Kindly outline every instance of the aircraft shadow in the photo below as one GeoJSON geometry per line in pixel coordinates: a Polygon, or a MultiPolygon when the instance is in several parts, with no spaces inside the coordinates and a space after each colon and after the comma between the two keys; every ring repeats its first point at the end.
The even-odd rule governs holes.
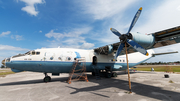
{"type": "MultiPolygon", "coordinates": [[[[5,86],[18,85],[30,84],[43,83],[47,83],[42,80],[44,79],[38,79],[36,80],[20,81],[14,82],[4,83],[0,84],[0,86],[5,86]]],[[[57,82],[61,81],[61,82],[69,80],[68,79],[68,77],[63,77],[59,78],[53,78],[52,77],[51,82],[57,82]]],[[[50,83],[49,81],[48,83],[50,83]]]]}
{"type": "MultiPolygon", "coordinates": [[[[0,86],[4,86],[17,85],[29,84],[42,83],[46,83],[44,82],[43,82],[43,78],[41,79],[32,80],[22,81],[12,82],[4,83],[0,84],[0,86]]],[[[54,78],[52,76],[51,81],[52,82],[60,82],[58,81],[63,82],[68,80],[68,77],[64,77],[54,78]]],[[[90,75],[92,74],[87,74],[89,80],[89,78],[93,78],[91,80],[97,79],[95,77],[95,76],[90,75]]],[[[118,75],[126,75],[127,73],[126,74],[123,70],[122,72],[117,72],[118,75]]],[[[136,73],[138,73],[138,71],[134,72],[130,72],[131,74],[136,73]]],[[[143,72],[141,73],[145,73],[147,72],[143,72]]]]}
{"type": "MultiPolygon", "coordinates": [[[[139,73],[150,73],[150,72],[146,71],[141,72],[143,71],[130,71],[130,74],[139,73]]],[[[116,71],[117,75],[124,75],[128,74],[128,72],[122,71],[117,71],[117,73],[116,71]]],[[[153,73],[152,71],[151,74],[152,73],[153,73]]]]}
{"type": "MultiPolygon", "coordinates": [[[[96,80],[96,77],[89,74],[87,74],[89,82],[91,82],[99,84],[99,85],[88,87],[83,88],[79,88],[71,87],[71,85],[65,86],[72,89],[75,89],[76,91],[69,93],[71,94],[75,94],[81,92],[87,92],[104,97],[109,98],[109,96],[104,95],[94,92],[95,91],[101,92],[102,91],[97,91],[102,89],[114,87],[120,89],[124,91],[124,90],[128,92],[129,90],[128,81],[126,80],[122,80],[113,78],[109,78],[101,77],[101,80],[96,80]]],[[[180,101],[180,96],[179,98],[180,92],[176,92],[163,89],[162,88],[153,86],[140,83],[135,82],[131,82],[132,88],[132,92],[139,95],[145,96],[156,99],[161,100],[163,100],[163,98],[168,99],[172,99],[176,101],[180,101]]],[[[19,85],[29,84],[44,83],[42,79],[36,79],[38,80],[34,80],[22,81],[12,82],[0,84],[0,86],[4,86],[19,85]]],[[[67,83],[68,77],[60,77],[58,78],[52,78],[52,81],[48,83],[55,82],[60,82],[67,83]]],[[[113,92],[107,91],[106,92],[112,93],[116,93],[118,92],[113,92]]],[[[126,74],[120,72],[118,75],[126,74]]],[[[72,83],[79,82],[77,81],[73,81],[72,83]]]]}
{"type": "MultiPolygon", "coordinates": [[[[157,87],[149,85],[139,83],[135,82],[131,82],[132,92],[139,95],[146,96],[150,98],[153,98],[158,100],[162,100],[166,99],[169,100],[173,99],[173,101],[180,101],[180,96],[179,98],[180,92],[176,92],[163,89],[161,87],[157,87]]],[[[97,91],[102,89],[114,87],[120,89],[121,89],[126,91],[128,91],[123,93],[128,93],[129,89],[128,81],[122,80],[111,78],[112,79],[106,78],[101,78],[105,80],[96,80],[95,77],[91,76],[88,76],[88,79],[90,82],[97,83],[100,85],[88,87],[82,88],[77,88],[69,86],[66,86],[66,87],[76,90],[76,91],[69,93],[71,94],[75,94],[81,92],[88,92],[92,93],[93,91],[97,91]]],[[[103,97],[105,97],[109,98],[110,97],[103,95],[99,94],[95,94],[103,97]]],[[[114,93],[118,93],[116,92],[107,91],[105,92],[114,93]]]]}
{"type": "MultiPolygon", "coordinates": [[[[42,79],[36,79],[36,80],[25,80],[25,81],[16,81],[16,82],[1,83],[0,86],[23,85],[25,84],[47,83],[43,81],[43,78],[42,79]]],[[[53,77],[51,78],[51,82],[49,82],[50,84],[51,82],[65,82],[65,84],[69,77],[59,77],[59,78],[53,78],[53,77]]],[[[87,76],[91,76],[90,74],[87,74],[87,76]]],[[[75,77],[71,78],[74,79],[75,77]]],[[[93,78],[94,80],[95,78],[93,78]]],[[[94,76],[93,76],[94,77],[94,76]]]]}

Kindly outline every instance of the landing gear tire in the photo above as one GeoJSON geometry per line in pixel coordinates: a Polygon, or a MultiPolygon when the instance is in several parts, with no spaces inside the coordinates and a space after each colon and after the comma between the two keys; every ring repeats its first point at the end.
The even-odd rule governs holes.
{"type": "Polygon", "coordinates": [[[117,77],[117,73],[115,71],[113,74],[112,72],[112,77],[117,77]]]}
{"type": "Polygon", "coordinates": [[[49,76],[44,77],[44,80],[42,81],[46,82],[50,82],[51,81],[51,77],[49,76]]]}
{"type": "Polygon", "coordinates": [[[106,78],[111,78],[112,73],[111,75],[111,73],[106,73],[105,77],[106,75],[106,78]]]}

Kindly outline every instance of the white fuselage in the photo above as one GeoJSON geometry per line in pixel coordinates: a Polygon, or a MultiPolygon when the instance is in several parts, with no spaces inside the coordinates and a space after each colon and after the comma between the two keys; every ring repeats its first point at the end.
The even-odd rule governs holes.
{"type": "MultiPolygon", "coordinates": [[[[127,64],[126,57],[127,56],[123,55],[117,57],[117,61],[112,61],[114,54],[103,55],[97,54],[92,50],[75,49],[67,48],[45,48],[43,49],[37,49],[33,51],[29,51],[28,53],[19,55],[20,56],[14,56],[9,59],[10,60],[6,59],[6,66],[15,69],[22,71],[32,71],[37,72],[56,73],[68,73],[72,67],[73,63],[74,62],[76,58],[85,58],[87,71],[92,72],[90,71],[93,71],[92,65],[94,55],[95,56],[97,57],[97,65],[100,69],[104,70],[103,69],[108,66],[112,68],[112,70],[116,71],[119,70],[123,70],[127,69],[127,64]]],[[[147,60],[153,56],[151,55],[155,52],[151,49],[149,51],[148,49],[149,56],[146,56],[138,52],[128,54],[128,60],[130,67],[137,65],[147,60]]]]}

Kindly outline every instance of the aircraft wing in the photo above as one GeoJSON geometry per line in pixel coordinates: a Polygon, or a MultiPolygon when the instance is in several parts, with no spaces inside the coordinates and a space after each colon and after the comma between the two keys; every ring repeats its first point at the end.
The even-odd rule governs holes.
{"type": "MultiPolygon", "coordinates": [[[[153,35],[155,39],[155,43],[150,47],[144,47],[145,49],[149,49],[156,48],[169,45],[175,44],[180,42],[180,26],[176,26],[178,27],[175,27],[168,29],[160,31],[153,33],[149,33],[153,35]]],[[[101,54],[108,55],[110,53],[115,52],[118,48],[118,47],[120,44],[120,42],[115,43],[104,46],[93,49],[95,50],[93,51],[99,54],[101,54]]],[[[130,53],[137,52],[133,47],[129,46],[128,46],[127,50],[129,54],[130,53]]],[[[125,51],[121,51],[120,55],[124,55],[125,53],[125,51]]]]}
{"type": "Polygon", "coordinates": [[[151,47],[147,49],[160,47],[170,45],[177,43],[179,43],[180,41],[180,26],[176,27],[175,27],[161,31],[153,33],[151,34],[154,34],[155,40],[155,44],[151,47]]]}

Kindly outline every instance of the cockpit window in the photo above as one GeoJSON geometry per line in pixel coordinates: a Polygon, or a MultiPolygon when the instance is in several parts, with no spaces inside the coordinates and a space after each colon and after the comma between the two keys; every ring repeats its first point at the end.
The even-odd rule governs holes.
{"type": "Polygon", "coordinates": [[[19,54],[12,57],[13,58],[22,56],[26,56],[23,54],[19,54]]]}
{"type": "Polygon", "coordinates": [[[24,54],[19,54],[12,57],[13,58],[22,56],[29,55],[40,55],[40,52],[36,52],[33,50],[34,51],[29,51],[24,54]]]}
{"type": "Polygon", "coordinates": [[[35,51],[32,51],[32,55],[35,55],[35,51]]]}
{"type": "Polygon", "coordinates": [[[36,52],[36,55],[40,55],[40,52],[36,52]]]}
{"type": "Polygon", "coordinates": [[[38,52],[32,51],[31,54],[34,55],[40,55],[40,52],[38,52]]]}
{"type": "Polygon", "coordinates": [[[24,54],[30,55],[30,51],[29,51],[24,54]]]}
{"type": "Polygon", "coordinates": [[[5,62],[10,62],[10,58],[9,58],[5,60],[7,61],[5,62]]]}

